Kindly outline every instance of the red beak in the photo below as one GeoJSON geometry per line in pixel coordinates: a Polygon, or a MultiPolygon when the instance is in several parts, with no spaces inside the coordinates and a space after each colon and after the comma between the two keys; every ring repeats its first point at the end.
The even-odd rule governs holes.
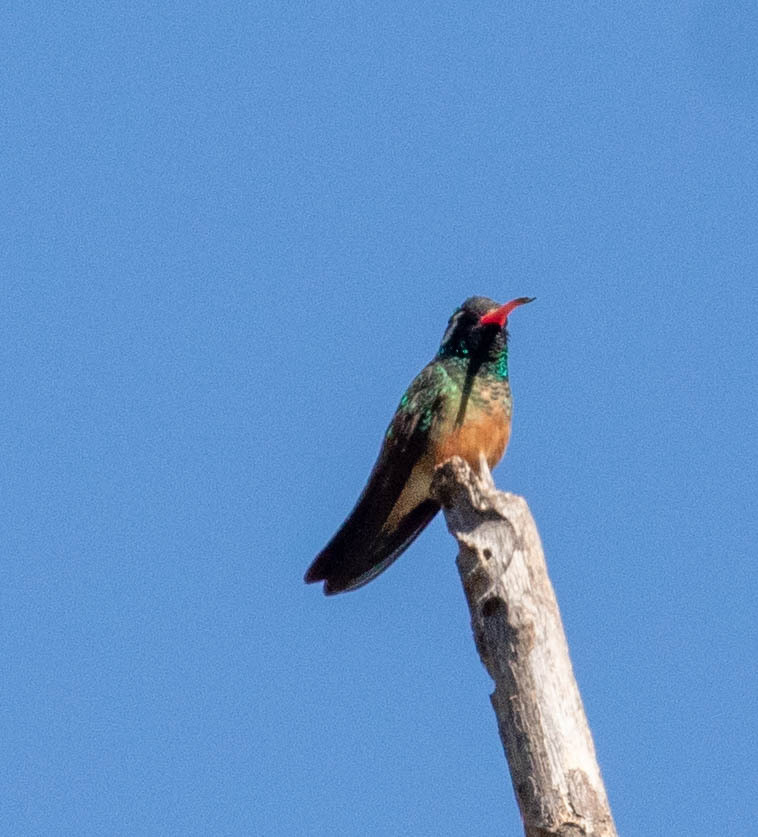
{"type": "Polygon", "coordinates": [[[487,313],[480,318],[479,325],[485,325],[494,324],[501,328],[505,326],[509,314],[518,306],[534,301],[535,298],[522,297],[513,300],[487,313]]]}

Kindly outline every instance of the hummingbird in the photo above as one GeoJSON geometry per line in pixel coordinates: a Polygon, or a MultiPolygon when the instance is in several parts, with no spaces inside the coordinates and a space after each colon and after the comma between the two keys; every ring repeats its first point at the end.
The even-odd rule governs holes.
{"type": "Polygon", "coordinates": [[[369,582],[399,557],[439,511],[439,503],[429,495],[436,467],[454,456],[461,456],[478,472],[482,454],[491,470],[501,459],[510,438],[512,403],[508,369],[507,321],[511,311],[535,298],[521,297],[501,305],[486,297],[472,296],[452,313],[435,358],[417,375],[403,395],[386,432],[376,462],[352,512],[305,573],[305,583],[323,582],[326,595],[353,590],[369,582]]]}

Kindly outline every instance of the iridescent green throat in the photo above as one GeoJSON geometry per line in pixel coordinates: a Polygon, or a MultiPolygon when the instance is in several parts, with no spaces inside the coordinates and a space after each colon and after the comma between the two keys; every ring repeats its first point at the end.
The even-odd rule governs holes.
{"type": "Polygon", "coordinates": [[[508,367],[508,349],[507,344],[504,340],[499,348],[492,347],[487,358],[478,364],[472,364],[472,356],[467,346],[461,344],[453,349],[443,344],[438,351],[438,358],[449,363],[453,363],[463,371],[468,372],[471,366],[476,365],[475,374],[484,377],[492,377],[500,381],[507,380],[509,376],[508,367]]]}

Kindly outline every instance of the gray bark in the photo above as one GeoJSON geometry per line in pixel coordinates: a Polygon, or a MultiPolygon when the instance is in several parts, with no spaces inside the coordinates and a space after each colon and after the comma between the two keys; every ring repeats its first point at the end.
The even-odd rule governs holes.
{"type": "Polygon", "coordinates": [[[496,685],[491,699],[527,837],[612,837],[616,832],[572,666],[556,599],[547,571],[538,531],[524,498],[497,491],[484,459],[478,476],[462,459],[456,457],[438,468],[431,490],[444,507],[448,528],[460,545],[457,563],[471,615],[472,628],[479,656],[496,685]]]}

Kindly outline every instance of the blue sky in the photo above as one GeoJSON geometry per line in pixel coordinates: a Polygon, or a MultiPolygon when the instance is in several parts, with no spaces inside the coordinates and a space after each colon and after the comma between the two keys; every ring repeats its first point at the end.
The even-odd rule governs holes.
{"type": "Polygon", "coordinates": [[[455,546],[438,518],[391,570],[362,590],[329,600],[301,582],[304,570],[350,509],[372,465],[382,433],[407,382],[433,356],[450,312],[468,295],[538,298],[511,318],[511,376],[515,405],[512,445],[495,474],[499,487],[525,495],[539,525],[614,814],[625,836],[740,834],[756,815],[756,478],[758,135],[758,14],[749,3],[605,4],[503,3],[82,4],[14,4],[3,16],[2,191],[2,490],[0,831],[10,834],[482,835],[519,833],[519,820],[454,564],[455,546]]]}

